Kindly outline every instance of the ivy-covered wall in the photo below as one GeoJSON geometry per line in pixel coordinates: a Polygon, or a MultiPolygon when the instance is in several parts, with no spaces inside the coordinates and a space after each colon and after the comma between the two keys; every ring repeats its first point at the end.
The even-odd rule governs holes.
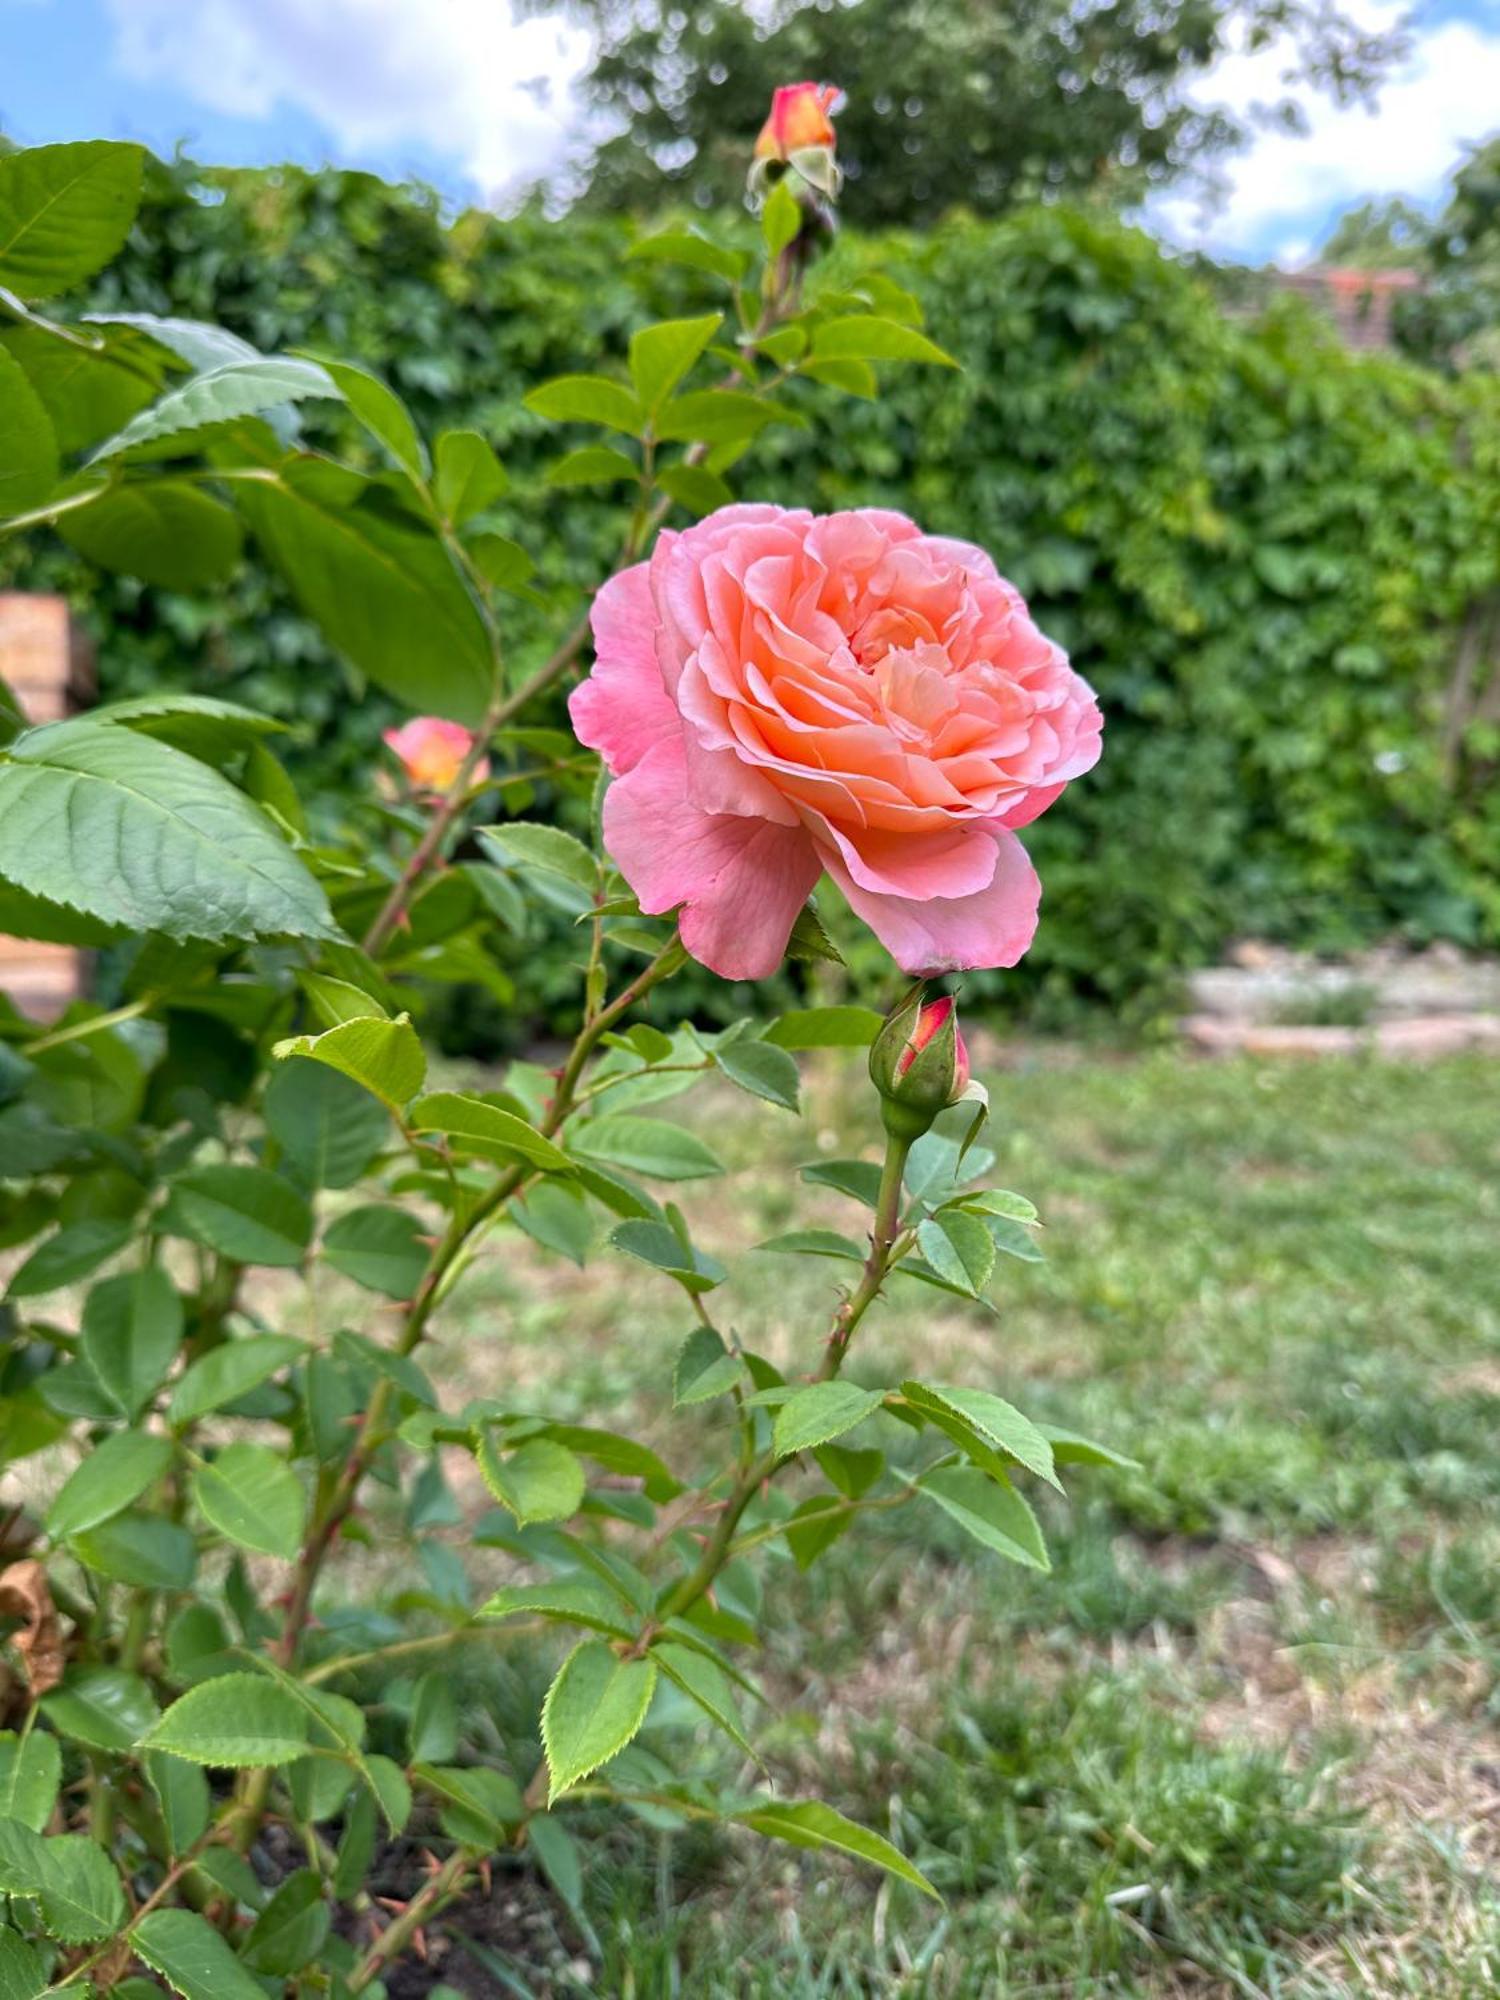
{"type": "MultiPolygon", "coordinates": [[[[905,503],[925,524],[984,543],[1099,689],[1109,722],[1104,762],[1027,834],[1047,887],[1039,941],[1022,970],[976,979],[970,989],[1058,1021],[1083,1000],[1139,1015],[1164,1004],[1175,975],[1246,931],[1333,949],[1384,936],[1500,943],[1500,727],[1480,717],[1454,746],[1455,660],[1465,614],[1500,590],[1500,383],[1439,377],[1394,359],[1352,357],[1292,301],[1253,323],[1226,318],[1207,283],[1107,216],[1048,207],[990,223],[953,220],[928,238],[844,238],[832,264],[877,262],[922,295],[932,332],[964,367],[904,373],[876,402],[845,399],[837,424],[769,435],[737,477],[751,494],[821,507],[905,503]]],[[[213,317],[266,349],[326,344],[384,369],[424,422],[472,423],[493,438],[513,478],[511,532],[536,546],[556,434],[520,407],[522,390],[624,341],[648,310],[691,309],[711,281],[626,264],[628,221],[466,215],[449,226],[431,199],[350,173],[202,173],[184,164],[159,170],[127,253],[96,287],[90,306],[213,317]]],[[[122,583],[59,546],[4,580],[68,591],[97,633],[101,686],[116,695],[166,681],[240,696],[290,719],[331,793],[367,782],[389,707],[379,694],[351,703],[346,676],[267,572],[249,562],[230,591],[199,601],[122,583]]],[[[513,647],[521,670],[611,559],[623,522],[607,493],[580,509],[570,492],[564,568],[542,576],[555,607],[523,611],[513,647]]],[[[541,1021],[552,1007],[548,966],[521,969],[541,1021]]]]}

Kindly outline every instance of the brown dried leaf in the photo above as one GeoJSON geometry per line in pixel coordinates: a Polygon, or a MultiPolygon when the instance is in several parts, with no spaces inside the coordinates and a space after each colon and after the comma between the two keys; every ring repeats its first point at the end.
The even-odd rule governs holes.
{"type": "Polygon", "coordinates": [[[8,1642],[23,1663],[33,1697],[39,1697],[54,1688],[63,1678],[64,1659],[61,1628],[42,1564],[32,1558],[13,1563],[0,1574],[0,1615],[23,1620],[21,1628],[10,1635],[8,1642]]]}

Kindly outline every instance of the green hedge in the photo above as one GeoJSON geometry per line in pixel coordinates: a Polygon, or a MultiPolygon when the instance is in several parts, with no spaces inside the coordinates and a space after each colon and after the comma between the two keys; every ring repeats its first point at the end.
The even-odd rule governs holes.
{"type": "MultiPolygon", "coordinates": [[[[1047,884],[1040,938],[1020,972],[976,978],[970,991],[1057,1020],[1082,1001],[1140,1014],[1166,1002],[1174,976],[1246,931],[1331,949],[1393,934],[1491,945],[1500,939],[1500,811],[1486,782],[1498,745],[1477,727],[1454,771],[1440,769],[1441,710],[1459,623],[1471,602],[1500,586],[1500,384],[1451,382],[1394,359],[1353,357],[1292,301],[1255,323],[1227,320],[1206,284],[1108,216],[1047,207],[988,224],[956,219],[928,237],[844,238],[831,268],[875,260],[922,295],[934,335],[966,364],[960,374],[912,370],[875,403],[848,399],[805,432],[773,432],[739,482],[751,494],[824,508],[886,502],[988,547],[1099,690],[1109,722],[1104,762],[1027,836],[1047,884]]],[[[384,368],[424,421],[473,422],[493,437],[514,478],[513,532],[527,542],[549,500],[540,475],[558,444],[519,404],[526,386],[624,341],[645,312],[692,304],[709,281],[626,266],[627,221],[464,216],[449,227],[431,199],[352,174],[214,172],[180,165],[158,172],[129,250],[87,303],[213,317],[267,348],[327,343],[384,368]]],[[[298,723],[301,761],[338,789],[364,784],[389,707],[379,695],[351,705],[345,675],[264,571],[248,564],[231,592],[201,603],[103,577],[59,545],[10,580],[69,591],[98,633],[102,685],[116,696],[166,681],[235,694],[298,723]]],[[[555,603],[516,632],[517,663],[538,650],[619,541],[618,510],[570,492],[564,571],[544,578],[555,603]]],[[[522,968],[538,1020],[550,1019],[560,987],[547,961],[522,968]]],[[[856,980],[876,958],[856,944],[856,980]]]]}

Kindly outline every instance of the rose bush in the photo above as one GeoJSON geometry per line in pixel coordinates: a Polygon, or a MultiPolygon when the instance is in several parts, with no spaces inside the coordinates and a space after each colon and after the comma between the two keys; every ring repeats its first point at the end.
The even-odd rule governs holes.
{"type": "Polygon", "coordinates": [[[621,774],[608,786],[577,742],[526,713],[578,665],[590,631],[496,522],[506,471],[478,431],[423,433],[389,385],[335,357],[261,353],[210,323],[138,315],[68,324],[40,308],[105,262],[132,224],[140,163],[133,147],[98,143],[0,158],[0,303],[27,338],[0,351],[0,536],[60,534],[122,573],[203,589],[232,573],[247,534],[349,666],[414,713],[390,741],[409,789],[371,782],[362,821],[341,840],[314,837],[264,714],[201,694],[159,691],[36,728],[0,686],[0,925],[109,954],[115,988],[43,1026],[0,1008],[0,1470],[0,1990],[11,1996],[178,1993],[188,2000],[372,1995],[454,1902],[491,1892],[495,1870],[535,1869],[590,1940],[580,1830],[635,1813],[662,1837],[712,1823],[862,1859],[921,1895],[935,1884],[895,1843],[818,1800],[784,1798],[754,1751],[761,1564],[768,1543],[805,1568],[872,1508],[932,1507],[1004,1560],[1048,1566],[1026,1484],[1114,1456],[975,1385],[844,1376],[860,1325],[894,1282],[983,1304],[1003,1260],[1037,1261],[1027,1200],[984,1185],[983,1090],[969,1079],[952,999],[908,992],[869,1058],[888,1140],[880,1159],[810,1159],[803,1179],[851,1206],[855,1230],[790,1229],[758,1250],[834,1260],[847,1278],[785,1372],[734,1335],[715,1298],[728,1276],[674,1196],[726,1170],[708,1140],[660,1109],[704,1078],[795,1114],[804,1051],[868,1045],[883,1024],[865,1007],[811,1007],[706,1033],[663,999],[690,946],[718,966],[832,952],[808,892],[826,867],[907,963],[1001,963],[1030,937],[1036,885],[1014,835],[1098,750],[1093,700],[981,554],[888,515],[735,510],[725,476],[770,425],[801,421],[774,393],[788,377],[863,390],[878,361],[942,362],[911,298],[874,277],[856,294],[805,283],[823,196],[788,173],[764,198],[762,263],[681,230],[641,246],[729,289],[719,308],[637,330],[627,373],[567,375],[527,391],[534,417],[605,432],[557,458],[557,491],[603,477],[634,495],[617,577],[596,595],[597,669],[576,707],[621,774]],[[548,1258],[623,1257],[652,1273],[680,1314],[672,1399],[702,1417],[701,1448],[677,1466],[604,1413],[546,1411],[526,1380],[468,1399],[442,1355],[454,1291],[508,1230],[548,1258]],[[572,924],[581,1028],[554,1068],[518,1059],[498,1077],[432,1081],[413,1010],[445,978],[509,996],[495,935],[524,944],[540,915],[572,924]],[[521,1634],[547,1652],[547,1694],[520,1726],[460,1709],[451,1661],[521,1634]],[[558,620],[548,656],[517,672],[505,645],[515,602],[558,620]],[[317,448],[318,409],[333,406],[362,439],[356,462],[317,448]],[[566,806],[587,839],[524,813],[537,795],[566,806]]]}
{"type": "Polygon", "coordinates": [[[1099,755],[1101,717],[1091,692],[980,549],[923,533],[902,515],[872,509],[822,517],[766,506],[723,508],[687,532],[661,534],[653,557],[606,584],[593,607],[596,667],[569,703],[579,737],[602,753],[616,780],[604,802],[605,842],[647,912],[678,910],[686,949],[726,979],[763,979],[779,966],[799,910],[825,871],[902,967],[915,974],[1014,965],[1035,934],[1040,885],[1013,830],[1038,817],[1099,755]]]}

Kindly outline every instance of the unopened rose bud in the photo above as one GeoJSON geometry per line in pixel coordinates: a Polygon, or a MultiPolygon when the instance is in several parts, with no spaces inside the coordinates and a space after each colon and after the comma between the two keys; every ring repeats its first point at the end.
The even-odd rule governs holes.
{"type": "Polygon", "coordinates": [[[822,234],[833,227],[833,213],[817,198],[836,199],[842,178],[835,158],[836,136],[830,113],[839,95],[838,87],[805,82],[776,88],[771,110],[757,139],[748,184],[751,197],[759,202],[789,169],[804,185],[798,190],[810,222],[822,234]]]}
{"type": "Polygon", "coordinates": [[[956,1003],[948,996],[925,1003],[920,982],[892,1012],[872,1044],[868,1068],[881,1097],[883,1123],[894,1136],[910,1141],[926,1133],[942,1110],[959,1100],[969,1083],[969,1057],[957,1024],[956,1003]]]}
{"type": "MultiPolygon", "coordinates": [[[[441,793],[449,790],[473,745],[474,735],[457,723],[434,717],[418,717],[397,728],[383,732],[383,740],[396,756],[413,788],[421,793],[441,793]]],[[[482,783],[489,773],[488,760],[482,760],[473,773],[475,781],[482,783]]]]}
{"type": "Polygon", "coordinates": [[[773,95],[772,107],[755,145],[755,157],[787,163],[796,150],[811,147],[835,148],[836,137],[829,113],[838,95],[837,87],[803,82],[777,88],[773,95]]]}

